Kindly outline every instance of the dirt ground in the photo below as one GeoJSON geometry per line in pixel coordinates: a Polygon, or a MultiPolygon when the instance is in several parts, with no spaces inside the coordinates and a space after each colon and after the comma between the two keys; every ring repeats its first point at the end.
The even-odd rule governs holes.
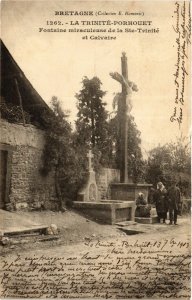
{"type": "Polygon", "coordinates": [[[186,234],[190,234],[189,229],[190,225],[189,224],[190,220],[189,217],[181,217],[178,221],[179,225],[173,226],[168,225],[169,221],[167,219],[166,224],[156,224],[150,225],[139,224],[126,227],[121,227],[114,225],[101,224],[91,220],[88,216],[82,215],[72,210],[68,210],[65,212],[53,212],[49,211],[33,212],[19,212],[18,214],[34,221],[34,222],[48,225],[55,224],[58,229],[58,235],[54,236],[41,235],[37,234],[29,236],[25,235],[18,235],[10,237],[11,243],[4,246],[0,245],[0,254],[4,256],[12,253],[38,249],[50,249],[59,245],[74,245],[92,240],[99,240],[111,238],[118,239],[119,237],[128,236],[124,229],[135,230],[139,232],[144,230],[145,233],[141,233],[138,235],[148,234],[156,236],[163,233],[174,236],[180,236],[183,232],[186,234]]]}
{"type": "MultiPolygon", "coordinates": [[[[87,217],[79,214],[72,210],[68,210],[62,213],[60,212],[43,211],[39,212],[17,212],[17,216],[19,214],[32,220],[37,223],[49,225],[54,224],[57,226],[59,233],[55,238],[55,241],[53,236],[49,237],[54,240],[46,241],[42,242],[39,235],[30,236],[24,235],[15,235],[10,238],[11,244],[0,246],[0,254],[4,255],[12,253],[30,250],[40,249],[44,249],[52,247],[59,245],[71,245],[83,242],[87,240],[100,239],[111,237],[116,237],[125,235],[124,233],[118,230],[117,226],[107,225],[103,225],[95,222],[91,220],[87,217]]],[[[50,236],[45,236],[45,240],[47,238],[50,236]]]]}

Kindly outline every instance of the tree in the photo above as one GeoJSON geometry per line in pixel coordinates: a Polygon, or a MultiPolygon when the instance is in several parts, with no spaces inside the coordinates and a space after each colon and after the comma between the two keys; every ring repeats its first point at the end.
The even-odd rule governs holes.
{"type": "Polygon", "coordinates": [[[86,78],[85,76],[82,82],[83,86],[80,92],[76,96],[77,100],[78,100],[77,104],[78,112],[77,116],[78,118],[76,122],[76,127],[78,138],[78,142],[81,144],[91,145],[93,149],[96,147],[103,154],[107,143],[107,112],[105,108],[106,104],[101,100],[106,93],[100,89],[102,84],[98,77],[94,77],[91,79],[86,78]]]}
{"type": "MultiPolygon", "coordinates": [[[[141,137],[140,139],[141,132],[139,131],[132,115],[130,115],[128,119],[128,167],[129,177],[133,178],[133,182],[144,181],[145,164],[142,156],[141,145],[141,137]]],[[[117,112],[117,114],[109,121],[110,132],[109,130],[109,136],[111,133],[111,137],[113,148],[115,148],[111,151],[111,155],[110,159],[113,163],[115,167],[120,168],[120,155],[121,151],[120,147],[121,143],[120,136],[120,120],[117,112]]]]}
{"type": "Polygon", "coordinates": [[[71,127],[66,118],[68,116],[64,112],[61,107],[60,102],[57,97],[53,96],[51,102],[51,107],[52,113],[46,114],[45,119],[47,124],[46,139],[46,147],[44,147],[43,164],[44,162],[42,171],[45,175],[49,173],[52,169],[59,166],[61,157],[64,150],[67,152],[69,147],[71,143],[71,131],[72,133],[71,127]]]}
{"type": "Polygon", "coordinates": [[[78,147],[74,141],[74,135],[71,126],[67,120],[67,116],[65,112],[62,108],[60,102],[57,97],[52,97],[51,106],[52,110],[52,114],[46,115],[45,118],[48,126],[46,136],[46,141],[43,153],[43,168],[40,170],[45,177],[49,172],[54,172],[55,182],[55,188],[57,197],[59,201],[59,208],[62,208],[63,204],[68,200],[72,200],[76,198],[77,193],[79,189],[86,180],[86,161],[82,156],[86,154],[83,150],[78,147]]]}
{"type": "Polygon", "coordinates": [[[146,178],[148,182],[155,184],[159,181],[161,181],[168,186],[172,183],[176,181],[179,185],[184,196],[190,196],[190,172],[191,168],[190,150],[189,144],[186,137],[180,137],[176,142],[172,143],[168,143],[162,146],[158,146],[150,151],[147,164],[147,169],[146,178]]]}
{"type": "MultiPolygon", "coordinates": [[[[75,96],[78,100],[77,106],[78,110],[78,118],[76,122],[77,138],[78,143],[82,145],[92,146],[94,154],[99,161],[102,166],[109,167],[120,167],[119,155],[120,149],[119,147],[121,143],[120,132],[121,114],[121,107],[119,104],[115,117],[107,121],[108,114],[105,108],[106,103],[102,103],[102,98],[107,93],[101,90],[101,81],[96,77],[89,79],[85,77],[82,82],[83,86],[80,92],[75,96]]],[[[128,154],[129,170],[134,181],[137,181],[143,177],[143,169],[144,163],[142,159],[142,154],[140,146],[141,141],[139,132],[132,116],[130,115],[128,127],[128,137],[129,141],[128,146],[128,154]]],[[[96,171],[98,166],[98,161],[95,165],[96,171]]],[[[115,99],[119,99],[119,97],[115,97],[115,99]]],[[[114,110],[115,108],[115,100],[114,102],[114,110]]]]}

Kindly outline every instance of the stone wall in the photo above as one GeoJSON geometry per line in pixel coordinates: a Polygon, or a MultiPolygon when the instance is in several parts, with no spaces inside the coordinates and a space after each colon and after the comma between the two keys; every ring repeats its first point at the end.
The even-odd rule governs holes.
{"type": "Polygon", "coordinates": [[[120,182],[120,172],[118,169],[114,169],[105,168],[101,169],[99,174],[97,174],[97,181],[98,189],[100,194],[100,198],[103,199],[111,199],[110,183],[115,182],[120,182]]]}
{"type": "Polygon", "coordinates": [[[6,202],[11,204],[17,209],[23,208],[36,207],[54,208],[56,204],[55,186],[53,173],[43,178],[39,171],[42,165],[42,153],[45,141],[44,136],[44,131],[38,129],[32,125],[23,126],[22,124],[17,124],[9,123],[1,119],[1,135],[0,140],[1,146],[5,146],[9,153],[9,145],[10,147],[11,158],[7,167],[10,174],[9,196],[6,202]]]}

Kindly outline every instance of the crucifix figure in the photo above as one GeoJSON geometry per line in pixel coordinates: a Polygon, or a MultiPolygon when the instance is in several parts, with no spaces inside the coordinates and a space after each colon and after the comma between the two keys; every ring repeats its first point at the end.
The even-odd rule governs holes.
{"type": "Polygon", "coordinates": [[[92,164],[92,158],[95,156],[93,155],[91,150],[90,149],[87,155],[89,163],[89,172],[92,171],[93,171],[92,164]]]}
{"type": "Polygon", "coordinates": [[[128,80],[128,74],[127,59],[126,54],[124,51],[122,54],[121,61],[122,75],[117,72],[109,73],[112,78],[120,83],[122,87],[122,92],[116,96],[114,100],[118,102],[118,109],[120,116],[121,121],[120,122],[120,136],[121,146],[120,144],[121,153],[120,180],[123,183],[128,183],[128,155],[127,151],[128,141],[128,118],[130,114],[130,112],[132,108],[132,103],[131,99],[132,91],[138,91],[137,86],[136,84],[128,80]]]}
{"type": "Polygon", "coordinates": [[[134,83],[128,80],[128,76],[127,61],[126,53],[124,52],[123,51],[121,59],[122,71],[122,75],[121,75],[117,72],[111,72],[110,75],[113,79],[119,82],[122,86],[122,91],[121,95],[124,96],[126,96],[126,106],[125,108],[127,113],[130,114],[130,112],[132,108],[132,104],[131,97],[132,91],[138,91],[137,85],[134,83]]]}

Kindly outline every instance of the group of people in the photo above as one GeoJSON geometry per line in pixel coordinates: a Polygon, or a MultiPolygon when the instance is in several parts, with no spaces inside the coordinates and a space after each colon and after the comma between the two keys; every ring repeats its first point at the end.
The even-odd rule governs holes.
{"type": "Polygon", "coordinates": [[[154,192],[153,197],[153,201],[156,207],[157,214],[159,223],[160,223],[162,218],[163,222],[164,223],[165,223],[167,218],[167,214],[169,211],[169,215],[170,225],[174,224],[177,225],[177,217],[181,212],[182,203],[181,200],[181,193],[179,188],[175,183],[167,190],[163,184],[162,182],[158,182],[157,186],[157,190],[154,192]]]}
{"type": "Polygon", "coordinates": [[[178,214],[181,214],[182,203],[181,200],[181,195],[179,187],[177,187],[176,183],[172,184],[170,188],[167,190],[163,184],[162,182],[158,182],[156,190],[152,188],[150,193],[149,194],[148,204],[145,198],[144,200],[144,194],[140,192],[136,201],[136,207],[135,216],[138,217],[148,217],[150,216],[151,204],[154,204],[156,208],[158,218],[158,222],[161,223],[161,219],[166,224],[167,214],[169,211],[169,215],[170,225],[174,223],[176,226],[177,224],[177,218],[178,214]]]}

